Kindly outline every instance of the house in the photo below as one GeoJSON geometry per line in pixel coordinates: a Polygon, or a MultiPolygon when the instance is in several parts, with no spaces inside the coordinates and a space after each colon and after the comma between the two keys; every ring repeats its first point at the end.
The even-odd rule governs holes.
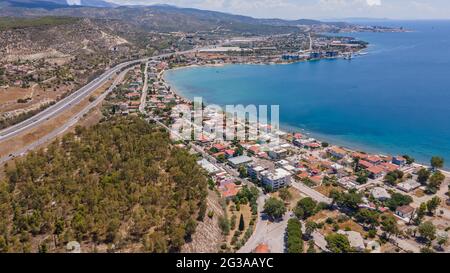
{"type": "Polygon", "coordinates": [[[332,156],[337,158],[340,159],[344,158],[346,154],[346,151],[341,148],[335,146],[328,149],[328,153],[332,156]]]}
{"type": "Polygon", "coordinates": [[[253,161],[252,158],[244,155],[242,156],[241,156],[230,158],[228,160],[229,163],[232,167],[237,168],[241,166],[252,162],[253,161]]]}
{"type": "Polygon", "coordinates": [[[364,168],[366,169],[370,168],[374,166],[373,164],[369,162],[364,160],[360,160],[359,162],[359,166],[364,168]]]}
{"type": "Polygon", "coordinates": [[[261,173],[263,186],[264,185],[269,186],[274,190],[276,190],[290,185],[291,184],[291,180],[292,174],[286,170],[282,168],[278,168],[272,171],[264,171],[261,173]]]}
{"type": "Polygon", "coordinates": [[[381,178],[384,174],[385,172],[383,168],[377,166],[373,166],[369,168],[366,170],[370,173],[370,177],[374,179],[376,179],[381,178]]]}
{"type": "Polygon", "coordinates": [[[376,165],[377,164],[381,163],[382,159],[379,156],[375,155],[372,155],[368,156],[366,160],[371,163],[376,165]]]}
{"type": "Polygon", "coordinates": [[[227,199],[234,198],[232,197],[236,196],[239,191],[236,184],[234,183],[226,183],[220,190],[223,197],[227,199]]]}
{"type": "Polygon", "coordinates": [[[203,134],[202,134],[198,137],[197,141],[200,145],[204,146],[205,145],[211,141],[208,137],[203,134]]]}
{"type": "Polygon", "coordinates": [[[266,253],[270,253],[270,249],[267,244],[262,243],[258,245],[253,251],[253,253],[261,254],[266,253]]]}
{"type": "Polygon", "coordinates": [[[319,185],[322,181],[323,178],[321,177],[323,176],[317,175],[310,177],[310,180],[316,184],[317,185],[319,185]]]}
{"type": "Polygon", "coordinates": [[[392,163],[397,165],[401,166],[405,165],[407,161],[406,160],[404,157],[400,156],[396,156],[392,158],[392,163]]]}
{"type": "Polygon", "coordinates": [[[253,164],[249,164],[247,168],[247,173],[251,178],[259,180],[261,179],[261,173],[267,169],[263,167],[264,166],[253,164]]]}
{"type": "Polygon", "coordinates": [[[213,144],[212,147],[213,148],[217,150],[219,152],[221,152],[225,150],[226,148],[226,146],[219,143],[215,143],[217,144],[213,144]]]}
{"type": "Polygon", "coordinates": [[[395,212],[396,214],[402,218],[406,219],[410,219],[413,215],[414,211],[414,208],[408,205],[403,205],[405,206],[398,207],[395,212]]]}
{"type": "Polygon", "coordinates": [[[281,149],[277,149],[269,150],[268,153],[269,157],[275,160],[285,158],[287,155],[287,150],[283,148],[279,148],[281,149]]]}
{"type": "Polygon", "coordinates": [[[357,185],[360,185],[356,181],[357,178],[354,176],[350,176],[348,177],[344,177],[338,180],[338,184],[346,189],[353,189],[357,187],[357,185]]]}
{"type": "Polygon", "coordinates": [[[353,231],[347,231],[339,230],[337,233],[339,234],[346,235],[349,241],[351,247],[357,251],[361,252],[365,250],[365,246],[363,237],[362,236],[359,232],[353,231]]]}
{"type": "Polygon", "coordinates": [[[399,169],[399,166],[388,162],[385,162],[379,165],[379,166],[385,170],[387,172],[392,172],[399,169]]]}
{"type": "Polygon", "coordinates": [[[197,161],[197,163],[210,174],[214,174],[219,172],[221,170],[213,164],[208,161],[209,160],[204,159],[197,161]]]}
{"type": "Polygon", "coordinates": [[[248,150],[249,153],[256,155],[259,153],[260,153],[260,149],[259,146],[254,145],[254,146],[249,147],[248,150]]]}
{"type": "Polygon", "coordinates": [[[224,151],[226,158],[230,158],[234,156],[235,152],[235,151],[231,149],[228,149],[224,151]]]}
{"type": "Polygon", "coordinates": [[[380,187],[376,187],[371,190],[371,192],[372,196],[376,199],[383,201],[391,198],[391,196],[384,188],[380,187]]]}
{"type": "Polygon", "coordinates": [[[410,192],[420,187],[421,185],[421,184],[411,179],[404,182],[397,184],[397,188],[405,192],[410,192]]]}
{"type": "Polygon", "coordinates": [[[352,158],[365,159],[369,156],[366,154],[361,153],[357,152],[354,152],[351,154],[352,158]]]}
{"type": "Polygon", "coordinates": [[[140,97],[140,93],[136,92],[132,92],[125,95],[128,99],[138,99],[140,97]]]}
{"type": "Polygon", "coordinates": [[[308,143],[304,144],[305,148],[308,148],[312,150],[317,149],[321,147],[321,144],[317,142],[310,142],[312,143],[308,143]]]}

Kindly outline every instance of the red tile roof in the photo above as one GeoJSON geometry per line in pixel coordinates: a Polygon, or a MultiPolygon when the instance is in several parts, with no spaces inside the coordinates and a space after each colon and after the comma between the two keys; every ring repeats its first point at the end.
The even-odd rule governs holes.
{"type": "Polygon", "coordinates": [[[385,163],[380,164],[380,167],[384,169],[389,172],[391,172],[399,169],[399,166],[398,166],[394,164],[385,162],[385,163]]]}
{"type": "Polygon", "coordinates": [[[217,143],[213,145],[213,147],[220,151],[224,150],[224,149],[227,147],[219,143],[217,143]]]}
{"type": "Polygon", "coordinates": [[[364,160],[360,160],[359,163],[359,165],[365,168],[369,168],[373,167],[373,164],[364,160]]]}
{"type": "Polygon", "coordinates": [[[225,186],[222,190],[222,196],[226,198],[236,196],[237,193],[239,192],[235,183],[229,183],[225,185],[225,186]]]}
{"type": "Polygon", "coordinates": [[[380,174],[384,172],[384,171],[381,167],[375,166],[373,166],[367,169],[370,173],[375,174],[380,174]]]}
{"type": "Polygon", "coordinates": [[[248,150],[254,153],[254,154],[258,154],[260,151],[259,147],[257,146],[251,146],[248,150]]]}
{"type": "Polygon", "coordinates": [[[372,155],[367,157],[367,161],[371,162],[372,163],[376,163],[382,160],[381,159],[380,157],[375,155],[372,155]]]}
{"type": "Polygon", "coordinates": [[[262,254],[263,253],[270,253],[270,249],[269,249],[268,245],[261,243],[263,244],[260,244],[255,248],[253,252],[256,253],[262,254]]]}
{"type": "Polygon", "coordinates": [[[234,150],[230,149],[223,151],[228,155],[233,156],[235,152],[234,150]]]}

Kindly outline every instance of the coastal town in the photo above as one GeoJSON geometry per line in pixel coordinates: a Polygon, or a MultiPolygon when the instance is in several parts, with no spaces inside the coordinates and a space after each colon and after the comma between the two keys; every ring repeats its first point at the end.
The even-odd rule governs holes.
{"type": "Polygon", "coordinates": [[[450,174],[445,152],[431,156],[428,162],[420,162],[411,155],[375,153],[338,145],[305,130],[286,127],[278,120],[280,108],[274,105],[265,108],[260,105],[222,107],[200,99],[186,97],[166,76],[169,71],[194,67],[216,67],[236,64],[257,65],[285,65],[300,62],[320,62],[333,59],[353,66],[354,59],[370,54],[368,42],[351,36],[355,32],[407,33],[406,28],[362,25],[311,20],[260,19],[217,12],[167,6],[95,8],[89,7],[69,7],[39,10],[16,8],[0,4],[4,18],[0,19],[0,186],[0,252],[113,253],[337,253],[450,253],[450,174]],[[12,19],[16,13],[24,17],[12,19]]]}
{"type": "Polygon", "coordinates": [[[285,132],[268,124],[249,124],[248,120],[235,120],[230,124],[218,126],[218,122],[227,117],[227,113],[207,107],[199,112],[194,112],[194,102],[180,96],[176,92],[164,78],[164,71],[180,66],[217,64],[215,60],[233,61],[235,47],[213,48],[214,56],[208,51],[200,51],[186,55],[173,56],[143,63],[131,71],[126,85],[110,95],[106,103],[109,115],[135,115],[162,126],[168,130],[174,143],[198,157],[198,163],[210,178],[210,190],[216,192],[220,197],[225,215],[217,219],[224,238],[220,246],[220,251],[227,252],[371,252],[448,252],[448,238],[450,218],[449,173],[441,169],[444,163],[441,157],[432,157],[429,167],[417,163],[408,155],[392,155],[371,154],[333,145],[313,138],[304,132],[285,132]],[[247,138],[252,131],[256,139],[223,138],[224,134],[236,132],[244,127],[247,138]],[[189,129],[198,137],[187,140],[182,137],[184,127],[189,129]],[[297,224],[302,227],[302,235],[290,234],[289,227],[297,224]],[[347,242],[345,250],[334,242],[341,239],[347,242]],[[200,127],[191,120],[199,115],[202,121],[200,127]]]}

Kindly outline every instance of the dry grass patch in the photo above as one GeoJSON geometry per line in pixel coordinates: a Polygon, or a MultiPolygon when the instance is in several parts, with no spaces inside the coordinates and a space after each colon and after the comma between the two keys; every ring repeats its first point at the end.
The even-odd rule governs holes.
{"type": "Polygon", "coordinates": [[[415,196],[420,198],[424,196],[425,196],[425,192],[421,189],[417,189],[414,193],[415,196]]]}
{"type": "Polygon", "coordinates": [[[239,223],[241,214],[243,215],[244,223],[244,229],[239,237],[238,237],[240,241],[243,237],[245,232],[248,228],[252,217],[252,213],[249,204],[244,205],[240,204],[240,210],[238,211],[234,208],[236,207],[234,203],[230,201],[230,203],[227,207],[227,215],[230,222],[231,224],[231,219],[234,214],[236,217],[236,223],[233,230],[233,226],[231,226],[229,235],[227,236],[226,240],[229,246],[230,245],[235,231],[239,230],[239,223]]]}
{"type": "MultiPolygon", "coordinates": [[[[79,103],[55,117],[50,119],[42,124],[37,128],[30,129],[24,132],[18,136],[0,143],[0,156],[5,156],[13,152],[17,151],[26,146],[40,139],[54,131],[56,129],[62,126],[71,118],[75,116],[86,107],[90,104],[89,97],[87,97],[79,103]]],[[[95,96],[99,95],[106,91],[109,86],[111,85],[112,81],[109,81],[96,90],[93,94],[95,96]]],[[[93,123],[92,119],[90,122],[93,123]]]]}
{"type": "Polygon", "coordinates": [[[327,185],[329,186],[323,185],[321,185],[313,189],[328,197],[330,196],[331,191],[336,190],[340,192],[342,192],[345,190],[341,187],[339,186],[327,185]]]}

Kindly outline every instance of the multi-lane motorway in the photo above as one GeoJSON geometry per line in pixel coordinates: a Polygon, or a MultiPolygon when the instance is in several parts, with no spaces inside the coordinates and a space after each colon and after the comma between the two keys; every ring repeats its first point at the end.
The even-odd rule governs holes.
{"type": "Polygon", "coordinates": [[[116,73],[120,71],[127,66],[141,62],[143,60],[134,60],[136,61],[131,61],[120,64],[110,69],[97,78],[75,92],[57,102],[57,103],[49,107],[28,119],[25,120],[17,124],[0,131],[0,142],[14,137],[26,130],[39,125],[51,118],[65,111],[78,103],[93,93],[97,89],[104,84],[116,73]]]}
{"type": "MultiPolygon", "coordinates": [[[[89,97],[90,95],[114,76],[125,68],[142,62],[147,62],[151,59],[155,59],[167,57],[175,54],[176,55],[190,53],[200,49],[192,49],[189,50],[164,54],[147,58],[124,62],[108,70],[101,75],[78,90],[60,100],[56,103],[35,115],[21,122],[0,131],[0,143],[13,138],[28,130],[35,128],[56,116],[71,108],[79,103],[84,99],[89,97]]],[[[10,155],[0,158],[0,164],[5,162],[10,159],[22,154],[38,145],[37,143],[43,143],[56,136],[56,132],[61,133],[61,128],[58,129],[35,142],[26,147],[22,147],[17,151],[12,152],[10,155]]],[[[68,123],[73,123],[81,117],[80,113],[75,114],[65,125],[66,128],[68,123]]],[[[98,98],[103,99],[104,95],[98,98]]],[[[80,111],[84,112],[86,108],[80,111]]]]}
{"type": "Polygon", "coordinates": [[[108,81],[112,76],[126,67],[132,65],[152,59],[163,58],[175,54],[184,54],[196,51],[198,49],[193,49],[185,51],[163,54],[158,56],[125,62],[118,65],[108,70],[98,77],[83,87],[64,98],[60,100],[55,104],[49,107],[28,119],[25,120],[17,124],[0,131],[0,142],[4,141],[18,135],[24,131],[37,126],[77,104],[85,98],[92,94],[97,89],[108,81]]]}

